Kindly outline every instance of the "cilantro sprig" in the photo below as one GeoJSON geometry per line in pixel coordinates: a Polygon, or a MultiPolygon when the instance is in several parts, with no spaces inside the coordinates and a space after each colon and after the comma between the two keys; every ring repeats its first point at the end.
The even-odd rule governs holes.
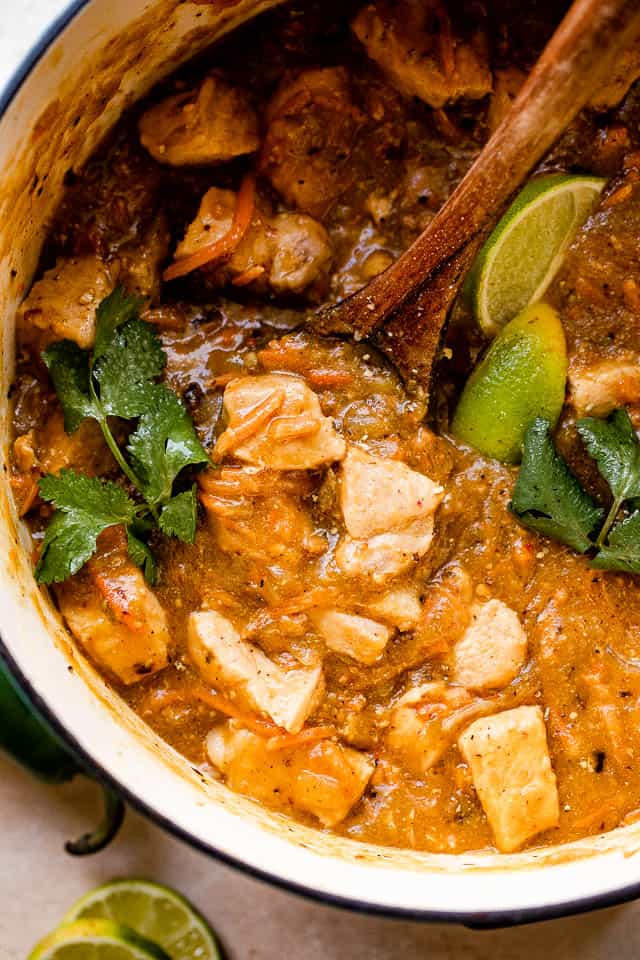
{"type": "Polygon", "coordinates": [[[547,420],[535,419],[525,437],[522,462],[510,506],[513,513],[524,526],[567,545],[582,554],[592,553],[592,566],[601,569],[640,573],[640,443],[625,409],[618,409],[605,420],[586,418],[577,421],[576,427],[588,453],[596,462],[600,473],[611,491],[611,505],[606,513],[584,489],[556,450],[551,437],[551,426],[547,420]]]}
{"type": "Polygon", "coordinates": [[[174,483],[185,466],[208,463],[208,456],[197,437],[187,410],[168,387],[157,381],[166,366],[166,356],[153,328],[138,317],[140,301],[118,288],[97,307],[94,350],[86,351],[70,340],[53,343],[42,355],[61,403],[66,431],[73,434],[85,418],[95,419],[114,458],[141,500],[133,500],[120,485],[64,469],[58,476],[48,475],[40,479],[40,496],[53,504],[56,510],[46,530],[35,578],[42,583],[60,582],[78,571],[95,552],[98,535],[109,526],[123,524],[127,531],[129,555],[152,583],[156,577],[156,564],[146,538],[154,528],[187,542],[194,541],[196,526],[196,486],[174,493],[174,483]],[[110,417],[134,422],[124,452],[115,438],[110,417]]]}

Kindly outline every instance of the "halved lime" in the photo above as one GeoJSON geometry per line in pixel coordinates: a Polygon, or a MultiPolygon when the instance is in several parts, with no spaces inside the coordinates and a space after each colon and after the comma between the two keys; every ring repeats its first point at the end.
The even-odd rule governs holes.
{"type": "Polygon", "coordinates": [[[37,945],[29,956],[29,960],[169,960],[168,955],[156,944],[146,939],[130,928],[104,919],[86,919],[63,925],[47,936],[37,945]]]}
{"type": "Polygon", "coordinates": [[[220,952],[213,932],[204,919],[187,900],[175,891],[162,885],[139,879],[124,879],[114,881],[98,887],[81,897],[70,909],[64,917],[65,922],[83,918],[104,918],[126,925],[159,944],[173,960],[219,960],[220,952]]]}
{"type": "Polygon", "coordinates": [[[458,402],[451,428],[454,436],[470,444],[487,456],[509,463],[520,461],[525,433],[535,418],[542,417],[555,425],[563,406],[568,365],[564,333],[557,313],[549,305],[538,303],[529,307],[507,324],[491,345],[470,376],[458,402]]]}
{"type": "Polygon", "coordinates": [[[554,174],[532,180],[525,186],[494,229],[475,260],[465,286],[466,295],[471,301],[476,318],[487,336],[495,336],[506,323],[528,306],[541,298],[560,266],[564,255],[578,228],[588,218],[607,180],[595,177],[554,174]]]}

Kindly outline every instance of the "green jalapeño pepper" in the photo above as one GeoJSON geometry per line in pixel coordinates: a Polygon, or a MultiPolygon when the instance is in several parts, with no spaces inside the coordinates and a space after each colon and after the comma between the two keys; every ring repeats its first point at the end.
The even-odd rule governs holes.
{"type": "MultiPolygon", "coordinates": [[[[33,774],[47,783],[57,784],[69,781],[76,775],[84,772],[79,762],[70,750],[52,731],[14,681],[6,666],[0,658],[0,746],[33,774]]],[[[94,831],[66,844],[65,848],[70,854],[81,855],[98,852],[112,840],[121,825],[124,815],[124,805],[121,799],[104,785],[104,818],[94,831]]]]}

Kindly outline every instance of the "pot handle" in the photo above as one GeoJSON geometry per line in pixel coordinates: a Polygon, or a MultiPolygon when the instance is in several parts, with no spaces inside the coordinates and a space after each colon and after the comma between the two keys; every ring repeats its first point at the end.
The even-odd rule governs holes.
{"type": "MultiPolygon", "coordinates": [[[[80,763],[71,750],[52,730],[20,688],[5,662],[0,657],[0,747],[34,775],[47,783],[58,784],[71,780],[76,774],[84,772],[80,763]]],[[[94,831],[66,844],[65,848],[71,855],[82,855],[97,852],[105,847],[116,835],[124,818],[124,802],[110,789],[102,784],[104,800],[104,813],[103,820],[94,831]]]]}

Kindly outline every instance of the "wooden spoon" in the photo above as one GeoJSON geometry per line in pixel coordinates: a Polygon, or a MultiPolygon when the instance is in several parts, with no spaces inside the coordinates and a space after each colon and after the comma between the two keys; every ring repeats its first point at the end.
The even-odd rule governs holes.
{"type": "Polygon", "coordinates": [[[640,33],[640,0],[575,0],[536,64],[510,110],[454,192],[416,241],[394,264],[359,291],[333,307],[319,313],[314,320],[314,328],[324,334],[349,334],[357,339],[370,338],[391,358],[406,382],[427,391],[430,385],[431,373],[451,305],[481,243],[498,220],[510,197],[583,107],[611,69],[616,58],[640,33]]]}

